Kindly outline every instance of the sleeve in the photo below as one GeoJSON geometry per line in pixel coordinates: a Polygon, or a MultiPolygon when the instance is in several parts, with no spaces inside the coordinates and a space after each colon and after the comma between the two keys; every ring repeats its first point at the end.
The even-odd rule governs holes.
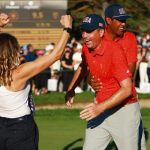
{"type": "Polygon", "coordinates": [[[137,60],[137,41],[135,35],[133,33],[129,33],[129,31],[126,36],[127,40],[127,45],[128,43],[127,49],[128,47],[127,52],[127,61],[130,62],[136,62],[137,60]]]}
{"type": "Polygon", "coordinates": [[[131,73],[129,69],[127,61],[125,55],[123,51],[119,46],[115,45],[113,50],[112,57],[112,71],[113,75],[116,79],[116,80],[120,82],[121,81],[127,78],[130,78],[131,77],[131,73]]]}

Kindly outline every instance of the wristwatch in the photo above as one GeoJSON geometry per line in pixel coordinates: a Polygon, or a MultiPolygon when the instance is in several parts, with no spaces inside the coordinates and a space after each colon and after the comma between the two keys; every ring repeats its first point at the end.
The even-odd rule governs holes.
{"type": "Polygon", "coordinates": [[[72,28],[68,27],[63,29],[63,30],[67,31],[71,36],[72,32],[72,28]]]}

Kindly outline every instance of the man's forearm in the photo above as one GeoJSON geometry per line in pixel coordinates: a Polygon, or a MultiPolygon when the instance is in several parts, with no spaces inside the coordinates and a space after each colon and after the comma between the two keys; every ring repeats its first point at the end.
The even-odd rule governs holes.
{"type": "Polygon", "coordinates": [[[87,67],[81,63],[75,73],[71,82],[69,86],[68,91],[70,90],[74,90],[82,80],[85,76],[87,73],[87,67]]]}
{"type": "Polygon", "coordinates": [[[99,115],[105,111],[113,108],[116,106],[120,105],[124,100],[132,94],[132,86],[131,79],[127,79],[124,83],[122,81],[122,85],[120,89],[109,98],[104,101],[105,102],[97,103],[91,103],[85,106],[85,109],[80,112],[80,115],[81,119],[86,119],[87,121],[92,119],[99,115]]]}

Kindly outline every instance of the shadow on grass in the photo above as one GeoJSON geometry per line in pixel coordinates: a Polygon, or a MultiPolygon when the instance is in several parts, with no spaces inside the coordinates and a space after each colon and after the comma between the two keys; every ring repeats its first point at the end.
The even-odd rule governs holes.
{"type": "Polygon", "coordinates": [[[83,141],[83,140],[84,139],[80,138],[76,140],[64,147],[63,150],[82,150],[82,147],[78,147],[72,148],[71,147],[78,142],[83,141]]]}
{"type": "MultiPolygon", "coordinates": [[[[80,138],[76,140],[64,147],[63,150],[82,150],[82,147],[78,147],[72,148],[70,148],[78,142],[83,141],[83,140],[84,139],[80,138]]],[[[105,150],[118,150],[116,144],[112,141],[107,147],[105,150]]],[[[147,143],[149,137],[149,133],[147,129],[148,128],[144,128],[145,138],[147,143]]]]}
{"type": "Polygon", "coordinates": [[[144,128],[145,137],[146,141],[147,142],[149,138],[149,133],[147,128],[144,128]]]}

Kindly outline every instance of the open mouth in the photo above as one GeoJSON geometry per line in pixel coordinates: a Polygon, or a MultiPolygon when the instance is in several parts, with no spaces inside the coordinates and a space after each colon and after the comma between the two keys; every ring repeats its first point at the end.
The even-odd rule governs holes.
{"type": "Polygon", "coordinates": [[[120,27],[119,30],[120,31],[122,32],[125,31],[125,27],[120,27]]]}

